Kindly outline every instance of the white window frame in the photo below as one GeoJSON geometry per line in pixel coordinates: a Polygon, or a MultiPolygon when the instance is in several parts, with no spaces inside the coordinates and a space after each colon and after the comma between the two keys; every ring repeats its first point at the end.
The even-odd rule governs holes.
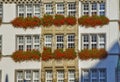
{"type": "Polygon", "coordinates": [[[69,70],[68,73],[68,82],[75,82],[75,70],[69,70]]]}
{"type": "Polygon", "coordinates": [[[0,54],[2,54],[2,35],[0,35],[0,54]]]}
{"type": "Polygon", "coordinates": [[[82,82],[102,82],[100,80],[104,80],[104,82],[107,82],[107,72],[105,68],[94,68],[94,69],[82,69],[82,72],[81,72],[82,73],[82,82]],[[100,71],[103,70],[104,76],[101,77],[101,72],[100,71]],[[92,72],[92,71],[96,71],[95,73],[92,72]],[[93,80],[96,80],[96,81],[93,81],[93,80]],[[93,76],[94,73],[94,76],[93,76]],[[97,73],[95,74],[95,73],[97,73]],[[85,73],[86,72],[86,73],[85,73]]]}
{"type": "Polygon", "coordinates": [[[64,3],[56,3],[56,14],[59,14],[64,15],[65,12],[64,7],[64,3]]]}
{"type": "Polygon", "coordinates": [[[74,16],[75,18],[76,14],[76,3],[75,2],[71,2],[67,4],[67,8],[68,12],[67,10],[68,16],[74,16]],[[74,8],[75,5],[75,10],[74,8]],[[74,14],[72,13],[75,12],[74,14]],[[69,9],[70,8],[72,9],[69,9]]]}
{"type": "Polygon", "coordinates": [[[64,35],[62,34],[58,35],[56,35],[56,49],[63,48],[64,48],[64,35]],[[58,40],[59,40],[59,41],[58,42],[58,40]],[[59,46],[58,47],[58,45],[59,45],[59,46]]]}
{"type": "Polygon", "coordinates": [[[0,69],[0,82],[2,82],[2,71],[0,69]]]}
{"type": "Polygon", "coordinates": [[[45,43],[44,43],[46,47],[52,47],[52,37],[54,36],[50,35],[45,35],[44,39],[45,37],[45,43]]]}
{"type": "Polygon", "coordinates": [[[46,79],[45,77],[46,81],[44,82],[52,82],[53,80],[53,74],[51,70],[47,70],[49,71],[46,71],[46,79]]]}
{"type": "Polygon", "coordinates": [[[58,72],[57,70],[57,82],[64,82],[64,71],[63,70],[59,70],[58,72]]]}
{"type": "Polygon", "coordinates": [[[82,11],[83,9],[82,15],[89,15],[89,3],[83,3],[82,6],[82,11]]]}
{"type": "Polygon", "coordinates": [[[17,35],[16,37],[17,41],[16,46],[17,46],[17,50],[21,50],[19,47],[19,46],[23,46],[23,49],[21,49],[25,51],[27,50],[27,46],[31,46],[31,48],[29,50],[35,49],[38,50],[40,49],[40,35],[17,35]],[[36,36],[39,37],[39,41],[36,43],[35,41],[34,43],[35,39],[36,36]],[[21,36],[23,38],[23,42],[22,43],[18,43],[20,42],[20,38],[21,36]],[[31,37],[31,41],[29,42],[27,42],[27,38],[30,37],[31,37]],[[38,46],[39,46],[39,47],[38,48],[38,46]]]}
{"type": "Polygon", "coordinates": [[[82,42],[81,40],[82,44],[81,42],[82,46],[82,49],[93,49],[92,45],[96,45],[96,48],[100,49],[101,48],[106,48],[106,34],[104,33],[100,33],[102,34],[84,34],[80,35],[82,36],[82,42]],[[94,43],[92,40],[92,35],[95,35],[97,39],[96,40],[94,43]],[[88,36],[88,41],[84,42],[85,41],[84,36],[88,36]],[[100,37],[100,36],[102,36],[102,41],[100,37]],[[87,47],[83,46],[85,45],[89,47],[87,47]],[[104,47],[101,47],[102,46],[104,47]]]}
{"type": "Polygon", "coordinates": [[[89,16],[97,14],[95,15],[101,15],[105,16],[106,14],[105,10],[106,12],[106,6],[105,2],[101,2],[101,3],[96,2],[91,3],[90,2],[86,2],[86,3],[82,3],[82,15],[91,15],[89,16]],[[96,4],[96,8],[97,9],[93,8],[93,4],[95,3],[96,4]],[[104,9],[100,9],[102,4],[104,4],[104,9]],[[86,7],[85,9],[86,6],[85,5],[87,4],[88,9],[86,10],[85,11],[86,7]],[[105,13],[103,14],[99,13],[101,12],[105,13]],[[95,14],[93,14],[94,12],[95,14]],[[96,12],[97,13],[95,13],[95,12],[96,12]]]}
{"type": "Polygon", "coordinates": [[[26,4],[25,6],[24,4],[17,5],[17,15],[18,17],[33,17],[33,16],[40,17],[40,15],[41,13],[40,13],[40,4],[26,4]],[[21,9],[22,11],[20,11],[20,6],[23,6],[23,9],[21,9]],[[23,16],[20,16],[20,14],[23,14],[23,16]],[[36,9],[36,6],[38,6],[38,8],[36,9]],[[31,8],[28,7],[28,6],[31,6],[31,8]],[[30,15],[28,16],[28,14],[30,15]],[[36,11],[37,10],[37,11],[36,11]],[[39,10],[39,11],[38,10],[39,10]],[[37,15],[36,15],[37,14],[37,15]]]}
{"type": "Polygon", "coordinates": [[[75,34],[68,34],[67,37],[67,48],[75,48],[75,34]],[[72,45],[68,46],[70,45],[68,44],[73,44],[73,47],[72,45]],[[70,40],[70,41],[69,42],[69,40],[70,40]]]}
{"type": "Polygon", "coordinates": [[[52,15],[53,13],[53,7],[52,3],[45,3],[45,7],[44,5],[45,9],[45,14],[52,15]],[[49,8],[48,9],[48,7],[49,7],[49,8]]]}
{"type": "Polygon", "coordinates": [[[40,82],[40,71],[38,69],[34,70],[24,69],[26,70],[16,70],[15,72],[16,82],[22,82],[26,81],[35,82],[40,82]],[[26,74],[26,71],[30,71],[30,73],[29,78],[26,74]],[[38,73],[37,78],[34,74],[36,71],[38,73]],[[21,75],[20,73],[21,71],[21,75]]]}

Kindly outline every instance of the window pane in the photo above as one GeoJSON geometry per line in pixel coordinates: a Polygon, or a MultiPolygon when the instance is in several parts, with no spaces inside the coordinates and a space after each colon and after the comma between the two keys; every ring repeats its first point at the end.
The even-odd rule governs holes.
{"type": "Polygon", "coordinates": [[[45,35],[45,46],[48,47],[52,47],[52,35],[45,35]]]}
{"type": "Polygon", "coordinates": [[[76,3],[68,3],[68,15],[71,16],[75,16],[76,14],[76,3]]]}
{"type": "Polygon", "coordinates": [[[25,8],[24,5],[19,5],[18,8],[18,16],[20,17],[24,17],[25,8]]]}
{"type": "Polygon", "coordinates": [[[52,4],[51,3],[47,3],[46,5],[45,3],[45,10],[46,14],[50,14],[49,15],[53,14],[52,4]]]}
{"type": "Polygon", "coordinates": [[[58,35],[56,36],[57,38],[57,48],[63,48],[64,46],[63,41],[64,43],[64,36],[62,35],[58,35]]]}
{"type": "Polygon", "coordinates": [[[34,14],[36,17],[40,17],[40,5],[34,5],[35,8],[34,13],[34,14]]]}
{"type": "Polygon", "coordinates": [[[68,75],[68,82],[75,82],[75,71],[73,70],[69,70],[68,75]]]}
{"type": "Polygon", "coordinates": [[[58,71],[57,74],[57,82],[64,82],[64,71],[58,71]]]}
{"type": "Polygon", "coordinates": [[[27,16],[28,17],[32,17],[33,8],[32,5],[28,5],[26,6],[27,8],[27,12],[26,10],[27,16]]]}
{"type": "Polygon", "coordinates": [[[74,48],[75,46],[75,35],[74,34],[70,34],[70,36],[69,34],[67,39],[68,47],[69,48],[74,48]]]}
{"type": "Polygon", "coordinates": [[[62,3],[57,3],[57,10],[56,8],[57,14],[64,14],[64,4],[62,3]]]}
{"type": "Polygon", "coordinates": [[[46,71],[46,82],[52,82],[52,77],[53,79],[52,72],[52,71],[46,71]]]}

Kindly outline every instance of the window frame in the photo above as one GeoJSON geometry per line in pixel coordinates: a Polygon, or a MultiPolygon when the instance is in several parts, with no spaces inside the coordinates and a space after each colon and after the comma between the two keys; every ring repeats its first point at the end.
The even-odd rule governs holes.
{"type": "Polygon", "coordinates": [[[76,2],[70,2],[67,4],[67,14],[68,16],[74,16],[75,17],[76,16],[76,2]],[[68,9],[71,8],[71,9],[68,9]],[[74,12],[74,15],[73,12],[74,12]],[[75,7],[74,7],[75,6],[75,7]],[[74,9],[75,8],[75,9],[74,9]]]}
{"type": "Polygon", "coordinates": [[[68,70],[68,82],[71,82],[71,80],[75,82],[75,70],[68,70]],[[71,71],[74,72],[74,77],[73,78],[69,77],[71,76],[70,73],[71,71]]]}
{"type": "Polygon", "coordinates": [[[53,81],[53,71],[51,70],[46,70],[45,73],[46,71],[45,76],[45,82],[52,81],[53,81]],[[51,75],[50,76],[46,74],[49,72],[51,72],[51,75]],[[49,77],[51,78],[48,78],[49,77]]]}
{"type": "MultiPolygon", "coordinates": [[[[36,16],[37,17],[41,17],[41,11],[40,7],[41,9],[40,4],[18,4],[17,7],[17,17],[32,17],[36,16]],[[36,11],[35,12],[35,7],[36,5],[39,6],[39,11],[40,9],[39,14],[39,16],[35,15],[36,11]],[[23,16],[20,16],[20,12],[19,7],[22,6],[23,6],[23,11],[22,12],[23,16]],[[31,5],[31,11],[29,13],[28,10],[27,11],[29,5],[31,5]],[[30,15],[31,13],[31,16],[27,16],[28,13],[30,15]]],[[[38,13],[37,12],[37,14],[38,14],[38,13]]]]}
{"type": "Polygon", "coordinates": [[[57,82],[61,82],[62,80],[64,82],[65,77],[64,72],[63,70],[58,70],[57,73],[57,82]],[[60,73],[60,76],[63,76],[61,77],[59,77],[59,76],[60,73]],[[59,80],[60,80],[61,81],[59,81],[59,80]]]}
{"type": "Polygon", "coordinates": [[[2,39],[2,35],[0,35],[0,56],[2,53],[2,44],[3,40],[2,39]]]}
{"type": "Polygon", "coordinates": [[[53,37],[52,34],[48,34],[44,35],[44,44],[46,47],[50,47],[51,49],[52,45],[52,41],[53,37]],[[48,37],[50,38],[47,38],[48,37]]]}
{"type": "Polygon", "coordinates": [[[53,4],[51,3],[45,3],[44,7],[45,11],[45,14],[49,15],[53,15],[54,11],[53,13],[53,4]],[[49,8],[47,10],[47,7],[49,4],[49,8]]]}
{"type": "Polygon", "coordinates": [[[103,70],[104,70],[105,75],[104,78],[101,79],[106,81],[104,82],[107,82],[107,72],[106,68],[94,68],[90,69],[82,68],[81,71],[81,78],[82,82],[87,82],[88,81],[89,82],[94,82],[92,80],[96,79],[92,77],[92,71],[95,70],[96,70],[97,73],[95,74],[97,75],[96,78],[97,82],[100,82],[100,78],[101,80],[100,76],[100,72],[98,71],[103,70]],[[87,71],[88,73],[87,78],[85,78],[84,73],[84,71],[87,71]],[[86,80],[87,80],[87,81],[83,81],[86,80]]]}
{"type": "Polygon", "coordinates": [[[87,3],[82,3],[82,15],[91,15],[89,16],[95,15],[106,16],[106,2],[102,2],[100,3],[96,2],[90,3],[92,2],[85,2],[87,3]],[[93,4],[96,3],[96,9],[94,11],[93,7],[93,4]],[[101,8],[101,4],[104,4],[104,9],[99,9],[101,8]],[[85,6],[85,5],[88,4],[88,10],[84,10],[86,9],[85,6]],[[101,12],[105,13],[103,14],[99,13],[101,12]]]}
{"type": "Polygon", "coordinates": [[[40,36],[39,34],[30,35],[32,34],[24,35],[19,35],[21,34],[17,35],[16,36],[16,49],[19,50],[24,50],[25,51],[34,49],[39,50],[40,50],[40,36]],[[34,41],[34,37],[35,37],[38,36],[39,38],[39,43],[35,43],[34,41]],[[30,36],[31,38],[31,42],[29,43],[27,43],[27,37],[30,36]],[[22,37],[23,37],[23,43],[19,43],[19,38],[22,37]],[[27,45],[28,47],[30,44],[31,48],[29,49],[27,49],[27,45]],[[20,49],[20,45],[23,46],[23,49],[20,49]],[[39,48],[38,49],[34,47],[37,46],[35,45],[39,46],[39,48]]]}
{"type": "Polygon", "coordinates": [[[62,48],[63,50],[64,46],[64,34],[57,34],[56,37],[56,49],[62,48]],[[61,41],[58,41],[59,40],[61,41]]]}
{"type": "Polygon", "coordinates": [[[23,82],[25,79],[26,81],[26,75],[26,71],[30,71],[31,72],[30,79],[27,79],[28,80],[32,81],[30,82],[35,82],[34,78],[35,78],[33,74],[35,73],[33,72],[38,72],[39,76],[37,80],[39,82],[40,82],[40,70],[38,69],[19,69],[15,70],[15,82],[18,82],[19,80],[23,82]],[[20,71],[22,75],[20,80],[19,78],[18,80],[18,75],[16,74],[20,73],[20,71]]]}
{"type": "Polygon", "coordinates": [[[93,49],[92,45],[93,43],[93,45],[96,44],[96,48],[100,49],[101,47],[100,44],[105,46],[101,48],[103,48],[106,49],[106,43],[107,45],[106,41],[107,37],[106,39],[106,33],[83,33],[82,35],[81,33],[81,38],[82,36],[81,41],[82,49],[93,49]],[[96,35],[96,38],[97,36],[96,42],[92,42],[91,34],[92,35],[96,35]],[[103,35],[104,37],[104,42],[100,42],[100,37],[98,36],[100,36],[103,35]],[[88,41],[87,42],[83,42],[86,40],[84,40],[84,36],[88,35],[86,36],[88,36],[88,41]],[[87,47],[85,47],[86,44],[87,47]]]}
{"type": "Polygon", "coordinates": [[[75,48],[75,34],[68,34],[67,37],[67,48],[75,48]],[[72,41],[69,41],[69,36],[70,38],[72,41]],[[70,47],[69,44],[73,44],[74,46],[71,45],[70,47]],[[74,37],[74,38],[73,39],[73,37],[74,37]]]}
{"type": "Polygon", "coordinates": [[[60,2],[62,3],[56,3],[56,14],[59,14],[64,15],[65,13],[65,8],[63,7],[65,7],[64,3],[60,2]],[[60,6],[62,5],[63,9],[62,11],[60,7],[60,6]],[[58,5],[60,9],[58,11],[58,5]]]}

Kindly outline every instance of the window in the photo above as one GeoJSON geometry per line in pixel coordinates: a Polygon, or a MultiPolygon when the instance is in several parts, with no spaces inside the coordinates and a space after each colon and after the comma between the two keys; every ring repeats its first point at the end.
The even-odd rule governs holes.
{"type": "Polygon", "coordinates": [[[91,8],[92,12],[92,15],[97,15],[97,3],[93,2],[95,3],[90,4],[92,5],[92,10],[91,8]]]}
{"type": "Polygon", "coordinates": [[[83,34],[82,37],[82,49],[87,49],[100,48],[105,48],[105,44],[106,40],[105,34],[83,34]]]}
{"type": "Polygon", "coordinates": [[[0,55],[2,52],[2,36],[0,36],[0,55]]]}
{"type": "Polygon", "coordinates": [[[0,18],[2,18],[3,12],[3,7],[4,6],[0,5],[0,18]]]}
{"type": "Polygon", "coordinates": [[[2,73],[0,69],[0,82],[2,82],[1,77],[2,79],[2,73]]]}
{"type": "Polygon", "coordinates": [[[46,71],[46,82],[52,82],[53,81],[52,77],[53,79],[52,71],[48,70],[50,71],[46,71]]]}
{"type": "Polygon", "coordinates": [[[68,82],[75,82],[75,71],[73,70],[69,70],[68,73],[68,82]]]}
{"type": "Polygon", "coordinates": [[[105,3],[103,2],[99,3],[93,2],[94,3],[90,3],[86,2],[88,3],[82,3],[82,14],[85,15],[105,15],[105,3]]]}
{"type": "Polygon", "coordinates": [[[18,35],[17,38],[17,50],[30,50],[35,49],[39,50],[40,48],[40,36],[38,35],[18,35]]]}
{"type": "Polygon", "coordinates": [[[53,15],[51,14],[53,14],[53,10],[52,7],[53,7],[52,3],[49,3],[45,4],[45,14],[53,15]]]}
{"type": "Polygon", "coordinates": [[[36,4],[34,5],[32,4],[22,5],[23,4],[17,6],[18,12],[18,17],[30,17],[35,16],[40,17],[40,5],[36,4]]]}
{"type": "Polygon", "coordinates": [[[83,15],[89,15],[89,4],[87,3],[85,3],[81,6],[83,6],[83,15]]]}
{"type": "Polygon", "coordinates": [[[19,82],[39,82],[39,78],[40,80],[39,76],[40,78],[39,70],[20,70],[16,71],[16,81],[19,82]]]}
{"type": "Polygon", "coordinates": [[[58,49],[59,48],[63,48],[64,46],[64,36],[62,35],[56,35],[56,38],[57,42],[56,40],[57,48],[58,49]]]}
{"type": "Polygon", "coordinates": [[[57,3],[56,6],[56,14],[60,14],[64,15],[64,4],[62,3],[57,3]]]}
{"type": "Polygon", "coordinates": [[[76,3],[68,3],[68,16],[76,16],[76,3]]]}
{"type": "Polygon", "coordinates": [[[67,47],[70,48],[74,48],[75,46],[75,35],[73,34],[69,34],[67,37],[67,47]]]}
{"type": "Polygon", "coordinates": [[[106,74],[106,69],[91,69],[89,70],[86,69],[82,70],[82,82],[106,82],[106,76],[107,72],[106,74]]]}
{"type": "Polygon", "coordinates": [[[64,71],[58,71],[57,74],[57,82],[64,82],[64,71]]]}
{"type": "Polygon", "coordinates": [[[48,47],[52,47],[52,35],[45,35],[45,46],[48,47]]]}

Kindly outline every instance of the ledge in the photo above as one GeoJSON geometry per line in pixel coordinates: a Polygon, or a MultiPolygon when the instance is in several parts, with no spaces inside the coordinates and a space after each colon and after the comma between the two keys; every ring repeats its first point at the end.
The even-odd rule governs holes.
{"type": "Polygon", "coordinates": [[[59,27],[53,25],[49,27],[42,27],[42,33],[45,34],[49,34],[53,33],[51,34],[62,33],[75,33],[76,34],[77,33],[77,29],[78,29],[77,25],[72,26],[64,25],[63,25],[59,27]]]}

